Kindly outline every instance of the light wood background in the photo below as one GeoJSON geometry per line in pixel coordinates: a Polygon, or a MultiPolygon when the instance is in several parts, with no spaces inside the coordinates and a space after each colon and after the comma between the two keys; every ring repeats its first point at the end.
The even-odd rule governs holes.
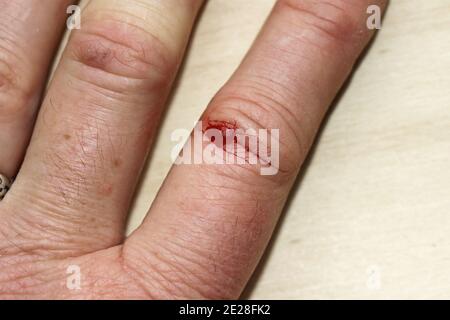
{"type": "MultiPolygon", "coordinates": [[[[392,0],[381,31],[327,120],[310,158],[303,170],[271,244],[243,297],[268,299],[341,298],[450,298],[450,0],[392,0]]],[[[130,231],[140,223],[171,165],[170,152],[173,145],[169,134],[176,128],[191,128],[211,98],[238,65],[273,5],[274,0],[210,0],[201,16],[184,66],[141,185],[130,222],[130,231]]]]}

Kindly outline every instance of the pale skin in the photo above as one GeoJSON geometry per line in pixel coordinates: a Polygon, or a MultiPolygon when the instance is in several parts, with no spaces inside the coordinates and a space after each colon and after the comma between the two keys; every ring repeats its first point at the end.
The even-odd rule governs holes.
{"type": "Polygon", "coordinates": [[[185,50],[193,25],[203,0],[131,0],[127,1],[91,0],[82,13],[82,28],[73,32],[46,93],[39,102],[53,56],[64,27],[69,0],[0,0],[0,173],[17,179],[0,205],[0,299],[43,299],[238,298],[255,268],[269,240],[289,193],[327,109],[351,71],[355,62],[374,33],[366,28],[367,6],[375,4],[385,9],[385,0],[279,0],[239,68],[206,108],[203,118],[236,123],[243,128],[280,128],[280,167],[277,176],[261,176],[255,165],[179,165],[172,168],[142,225],[129,236],[125,236],[126,219],[136,183],[160,122],[160,117],[185,50]],[[80,290],[69,290],[66,285],[67,268],[72,265],[80,266],[82,281],[80,290]]]}

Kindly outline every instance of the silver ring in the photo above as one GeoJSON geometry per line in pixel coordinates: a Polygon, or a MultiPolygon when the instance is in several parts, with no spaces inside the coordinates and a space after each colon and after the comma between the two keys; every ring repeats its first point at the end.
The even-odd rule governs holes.
{"type": "Polygon", "coordinates": [[[0,175],[0,201],[2,200],[10,188],[12,182],[5,176],[1,174],[0,175]]]}

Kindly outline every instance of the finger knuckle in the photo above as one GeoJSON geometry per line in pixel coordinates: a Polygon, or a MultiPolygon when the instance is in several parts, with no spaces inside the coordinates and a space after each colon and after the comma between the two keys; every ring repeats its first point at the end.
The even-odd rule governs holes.
{"type": "Polygon", "coordinates": [[[359,39],[363,39],[361,31],[364,30],[361,26],[361,19],[358,19],[362,12],[361,2],[344,0],[335,1],[331,0],[307,1],[295,0],[280,0],[278,8],[285,11],[295,19],[304,23],[312,34],[308,40],[321,47],[327,49],[331,47],[334,50],[338,46],[342,46],[353,45],[359,39]]]}
{"type": "Polygon", "coordinates": [[[277,175],[273,177],[279,182],[283,184],[297,174],[299,166],[309,147],[310,142],[302,127],[305,122],[294,110],[298,108],[292,100],[286,96],[280,95],[280,91],[273,89],[269,89],[269,85],[261,89],[254,85],[248,85],[239,84],[239,91],[231,93],[234,89],[228,88],[220,92],[214,99],[205,117],[215,119],[228,119],[233,122],[237,123],[238,127],[245,129],[251,128],[256,130],[265,129],[270,133],[273,129],[279,129],[279,171],[277,175]]]}
{"type": "Polygon", "coordinates": [[[68,46],[68,56],[70,61],[76,62],[77,66],[74,70],[79,79],[113,91],[127,92],[139,90],[158,90],[169,85],[171,79],[174,73],[176,64],[175,58],[164,42],[159,39],[157,35],[145,31],[128,23],[119,21],[87,21],[84,25],[82,30],[75,32],[68,46]]]}

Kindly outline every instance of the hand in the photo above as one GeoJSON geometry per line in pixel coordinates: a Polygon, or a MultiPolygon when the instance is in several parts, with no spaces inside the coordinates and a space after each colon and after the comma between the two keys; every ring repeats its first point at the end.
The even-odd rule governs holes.
{"type": "MultiPolygon", "coordinates": [[[[239,68],[208,106],[202,118],[204,126],[219,129],[279,129],[279,162],[275,175],[260,175],[261,164],[183,164],[173,166],[141,227],[126,238],[124,232],[130,201],[189,37],[196,16],[202,4],[201,0],[155,0],[125,1],[91,0],[83,11],[81,29],[73,32],[39,109],[40,96],[66,17],[67,0],[0,0],[0,173],[7,177],[18,176],[0,205],[0,298],[237,298],[251,275],[269,239],[290,190],[326,111],[373,32],[366,27],[367,7],[374,4],[384,8],[386,3],[382,0],[279,0],[257,39],[239,68]],[[78,281],[71,283],[77,288],[70,288],[70,277],[79,274],[78,281]]],[[[260,148],[253,154],[260,159],[260,148]]]]}

